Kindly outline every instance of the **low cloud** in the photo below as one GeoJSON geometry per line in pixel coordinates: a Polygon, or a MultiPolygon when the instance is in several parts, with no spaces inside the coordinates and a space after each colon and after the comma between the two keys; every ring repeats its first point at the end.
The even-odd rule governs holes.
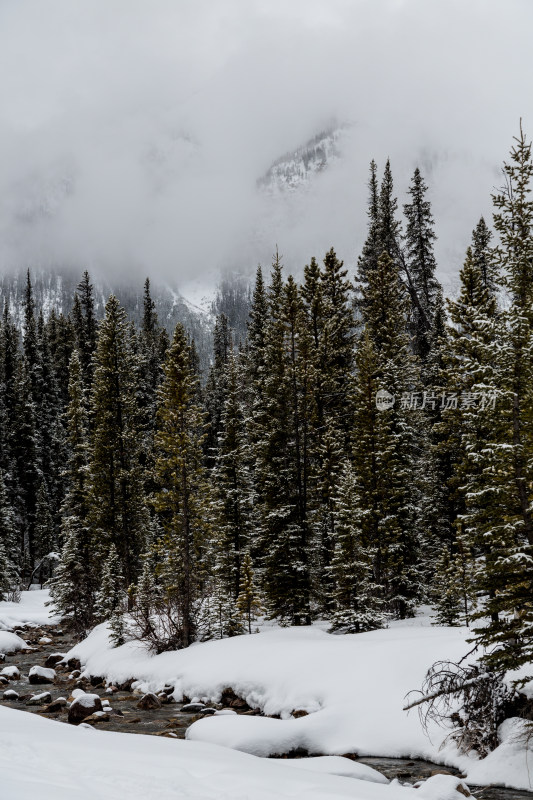
{"type": "Polygon", "coordinates": [[[372,157],[382,166],[390,158],[401,203],[415,164],[426,172],[438,227],[441,274],[449,280],[457,271],[470,232],[481,213],[490,216],[490,192],[499,181],[498,171],[522,116],[527,130],[533,122],[529,108],[533,6],[529,0],[318,0],[159,0],[149,3],[139,0],[5,0],[0,6],[0,260],[3,268],[57,265],[125,275],[150,275],[184,286],[195,280],[207,282],[220,267],[252,268],[278,245],[289,269],[298,271],[306,261],[333,245],[352,266],[364,239],[368,165],[372,157]],[[342,140],[343,159],[317,178],[311,190],[276,204],[257,191],[256,182],[276,157],[301,145],[333,118],[352,123],[342,140]]]}

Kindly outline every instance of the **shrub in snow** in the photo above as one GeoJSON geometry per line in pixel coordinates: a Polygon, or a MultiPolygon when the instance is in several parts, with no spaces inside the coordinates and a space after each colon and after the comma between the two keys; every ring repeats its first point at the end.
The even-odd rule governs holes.
{"type": "Polygon", "coordinates": [[[415,698],[405,708],[418,707],[421,720],[426,730],[429,722],[436,722],[443,726],[453,728],[448,738],[457,744],[459,752],[465,754],[475,750],[481,757],[485,756],[498,746],[498,727],[508,715],[516,692],[505,684],[503,673],[493,673],[486,670],[483,663],[463,666],[459,663],[448,661],[438,661],[428,670],[422,688],[421,697],[415,698]]]}

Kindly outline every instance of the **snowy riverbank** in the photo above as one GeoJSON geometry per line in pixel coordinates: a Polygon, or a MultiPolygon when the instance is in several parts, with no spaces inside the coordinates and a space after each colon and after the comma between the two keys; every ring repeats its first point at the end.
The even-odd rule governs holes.
{"type": "MultiPolygon", "coordinates": [[[[1,799],[33,800],[38,797],[42,800],[94,800],[174,800],[178,797],[190,800],[280,800],[287,797],[295,800],[334,800],[344,798],[363,800],[463,800],[463,794],[457,793],[458,778],[439,775],[423,783],[419,789],[401,786],[397,781],[383,784],[357,778],[327,774],[328,769],[335,770],[336,764],[326,759],[323,768],[315,763],[295,765],[291,762],[267,760],[208,744],[100,731],[87,727],[74,727],[40,718],[33,715],[0,707],[0,795],[1,799]]],[[[359,765],[352,765],[355,775],[359,765]]],[[[348,772],[351,762],[345,762],[348,772]]]]}
{"type": "Polygon", "coordinates": [[[50,597],[48,589],[41,590],[25,591],[21,592],[20,601],[16,602],[0,601],[0,631],[13,630],[23,626],[56,625],[60,623],[60,618],[48,604],[50,597]]]}
{"type": "Polygon", "coordinates": [[[407,692],[420,687],[427,668],[438,659],[459,660],[467,650],[465,629],[407,625],[359,635],[332,636],[317,628],[270,629],[257,634],[198,644],[185,650],[151,656],[136,642],[114,649],[109,646],[105,624],[98,627],[68,655],[80,659],[87,673],[120,683],[134,677],[141,691],[158,690],[165,684],[174,685],[174,696],[209,702],[218,701],[224,689],[230,687],[251,706],[268,715],[278,715],[281,719],[228,715],[205,718],[194,723],[188,731],[189,741],[213,743],[263,757],[300,748],[312,754],[344,754],[420,758],[459,768],[474,783],[496,783],[517,788],[530,789],[526,749],[515,740],[516,729],[510,723],[502,727],[503,743],[484,760],[459,755],[453,745],[444,742],[448,732],[434,726],[426,737],[415,712],[402,711],[407,692]],[[308,712],[296,719],[292,715],[293,711],[308,712]]]}

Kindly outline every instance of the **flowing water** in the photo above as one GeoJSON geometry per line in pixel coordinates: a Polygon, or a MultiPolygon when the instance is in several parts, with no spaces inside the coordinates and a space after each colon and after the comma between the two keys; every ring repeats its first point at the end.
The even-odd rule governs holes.
{"type": "MultiPolygon", "coordinates": [[[[67,708],[48,714],[43,706],[27,705],[27,701],[32,695],[48,691],[54,700],[59,697],[69,698],[74,688],[81,688],[109,701],[114,713],[99,721],[91,720],[91,724],[103,730],[162,736],[183,739],[187,728],[199,716],[181,711],[184,704],[172,702],[167,698],[159,709],[144,710],[137,707],[141,695],[131,693],[130,687],[124,686],[110,693],[104,683],[95,678],[90,682],[80,678],[70,669],[56,667],[56,677],[53,683],[30,686],[27,675],[33,665],[43,666],[49,654],[68,652],[76,642],[72,635],[52,625],[18,631],[32,649],[7,656],[0,667],[16,665],[21,673],[20,680],[10,680],[8,684],[0,688],[0,698],[3,691],[13,688],[19,695],[18,700],[2,700],[2,704],[16,709],[67,722],[67,708]],[[38,641],[44,637],[50,639],[46,644],[38,641]]],[[[397,779],[404,783],[414,783],[441,772],[459,775],[457,770],[421,760],[372,757],[363,757],[358,760],[376,769],[390,779],[397,779]]],[[[533,800],[533,793],[498,787],[478,787],[469,785],[477,800],[533,800]]],[[[257,713],[236,708],[237,713],[257,713]]]]}

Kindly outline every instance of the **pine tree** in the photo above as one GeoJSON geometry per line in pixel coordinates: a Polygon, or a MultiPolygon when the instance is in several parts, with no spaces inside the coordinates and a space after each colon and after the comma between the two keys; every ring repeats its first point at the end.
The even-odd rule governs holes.
{"type": "Polygon", "coordinates": [[[158,636],[155,630],[156,623],[154,619],[154,614],[156,611],[158,599],[158,588],[155,576],[154,564],[152,559],[145,557],[142,570],[138,584],[135,588],[135,601],[133,613],[134,619],[137,625],[139,637],[143,640],[150,640],[154,635],[158,636]]]}
{"type": "Polygon", "coordinates": [[[493,223],[501,241],[494,253],[495,268],[502,273],[504,287],[510,299],[510,306],[501,315],[504,329],[502,342],[494,347],[495,383],[499,407],[489,411],[485,424],[490,426],[490,435],[481,443],[471,442],[471,457],[478,467],[468,484],[466,496],[468,507],[465,523],[476,543],[481,538],[488,554],[478,570],[478,587],[486,596],[485,606],[476,616],[490,616],[490,622],[476,630],[477,641],[491,648],[485,659],[492,669],[513,669],[531,660],[533,649],[532,559],[533,549],[533,484],[531,478],[533,471],[533,202],[530,197],[533,168],[531,146],[521,128],[511,152],[511,162],[504,165],[505,188],[493,197],[495,210],[493,223]]]}
{"type": "Polygon", "coordinates": [[[269,317],[265,333],[265,379],[259,377],[264,402],[253,420],[252,439],[255,443],[257,507],[260,512],[260,527],[257,547],[266,599],[270,613],[294,624],[309,623],[311,616],[311,578],[312,528],[309,513],[310,449],[309,434],[309,420],[312,416],[312,377],[310,367],[310,343],[306,333],[302,301],[295,283],[291,278],[283,285],[280,257],[276,255],[273,263],[271,284],[268,291],[269,317]]]}
{"type": "Polygon", "coordinates": [[[377,263],[382,251],[378,230],[379,228],[379,197],[377,173],[377,167],[376,162],[372,160],[370,166],[370,176],[368,185],[369,191],[369,198],[367,214],[368,218],[368,229],[367,238],[364,245],[362,253],[358,260],[358,264],[357,275],[359,283],[364,284],[366,283],[368,272],[377,268],[377,263]]]}
{"type": "Polygon", "coordinates": [[[364,292],[364,311],[365,335],[356,356],[357,370],[355,391],[354,464],[363,507],[366,511],[364,522],[364,543],[375,548],[375,580],[380,585],[390,611],[402,618],[411,614],[423,591],[417,566],[420,542],[419,477],[415,466],[417,453],[417,431],[420,427],[420,416],[416,409],[410,409],[404,400],[416,387],[418,381],[416,361],[410,353],[408,337],[406,333],[406,300],[402,293],[397,269],[385,251],[378,261],[378,268],[369,273],[368,285],[364,292]],[[394,401],[390,408],[376,410],[376,395],[378,391],[389,393],[394,401]]]}
{"type": "Polygon", "coordinates": [[[36,407],[34,402],[30,375],[26,359],[22,358],[18,361],[15,382],[15,406],[13,410],[12,437],[13,458],[16,474],[14,481],[13,503],[18,524],[20,525],[24,556],[23,572],[30,575],[33,570],[34,560],[36,498],[40,475],[39,467],[40,457],[38,446],[36,428],[36,407]]]}
{"type": "Polygon", "coordinates": [[[103,560],[112,544],[117,551],[125,581],[128,586],[135,581],[148,523],[148,515],[139,459],[139,453],[142,442],[137,395],[137,364],[131,350],[129,332],[125,312],[115,297],[111,296],[106,305],[105,319],[100,323],[97,347],[94,359],[94,375],[91,396],[91,415],[93,430],[89,468],[89,498],[91,526],[96,535],[95,543],[103,560]]]}
{"type": "Polygon", "coordinates": [[[462,624],[461,619],[461,597],[458,584],[458,576],[455,562],[448,546],[444,545],[436,566],[435,580],[438,587],[438,602],[436,606],[435,620],[434,624],[446,626],[458,626],[462,624]]]}
{"type": "Polygon", "coordinates": [[[145,396],[143,405],[147,408],[148,425],[154,414],[155,398],[156,390],[162,377],[159,347],[159,338],[160,330],[155,305],[150,293],[150,280],[146,278],[144,286],[143,313],[139,344],[141,359],[141,369],[142,389],[145,396]]]}
{"type": "Polygon", "coordinates": [[[216,566],[216,581],[230,600],[235,601],[238,595],[240,586],[242,554],[248,546],[251,533],[251,493],[250,476],[246,459],[247,444],[244,411],[244,394],[243,377],[235,354],[231,354],[226,365],[224,380],[226,395],[222,413],[219,450],[216,462],[212,471],[213,527],[216,532],[215,556],[216,566]]]}
{"type": "Polygon", "coordinates": [[[221,432],[221,423],[226,386],[225,384],[226,366],[233,348],[232,334],[229,326],[228,319],[225,314],[221,314],[216,320],[214,334],[214,354],[213,363],[209,372],[205,389],[205,401],[209,425],[205,442],[205,448],[209,467],[214,465],[219,449],[219,443],[221,432]]]}
{"type": "Polygon", "coordinates": [[[248,551],[244,554],[239,591],[236,603],[238,609],[246,624],[249,635],[252,631],[252,622],[263,610],[260,596],[254,582],[254,575],[252,559],[248,551]]]}
{"type": "Polygon", "coordinates": [[[384,252],[388,254],[389,258],[399,266],[398,259],[401,231],[400,223],[396,216],[397,212],[397,200],[394,194],[393,178],[389,159],[387,159],[378,197],[377,240],[377,251],[378,261],[384,252]]]}
{"type": "Polygon", "coordinates": [[[124,579],[121,570],[121,562],[115,546],[111,545],[108,555],[103,565],[101,580],[101,587],[96,598],[96,611],[101,620],[109,622],[110,638],[114,645],[118,646],[124,643],[125,628],[124,621],[125,602],[124,579]]]}
{"type": "Polygon", "coordinates": [[[62,419],[63,409],[52,360],[47,329],[41,312],[38,318],[37,338],[38,358],[36,373],[35,399],[36,419],[36,435],[39,458],[38,466],[45,483],[51,524],[54,530],[52,538],[56,540],[59,524],[59,511],[63,498],[63,486],[61,476],[61,468],[65,458],[63,443],[64,439],[64,431],[62,419]]]}
{"type": "Polygon", "coordinates": [[[47,335],[58,398],[62,409],[67,407],[69,400],[68,394],[69,372],[69,364],[75,344],[75,333],[71,318],[62,314],[57,316],[53,308],[47,323],[47,335]]]}
{"type": "Polygon", "coordinates": [[[319,542],[315,568],[318,572],[318,582],[321,586],[321,604],[326,608],[331,594],[329,567],[333,552],[334,518],[334,500],[338,471],[351,434],[351,381],[353,366],[353,350],[355,322],[352,307],[352,288],[342,263],[332,249],[326,254],[322,270],[314,258],[305,268],[303,285],[301,290],[304,312],[302,323],[309,352],[307,356],[308,381],[312,381],[312,415],[306,414],[309,441],[311,445],[310,460],[316,464],[314,479],[313,525],[319,542]]]}
{"type": "Polygon", "coordinates": [[[81,362],[78,351],[74,350],[70,363],[69,394],[70,400],[67,412],[67,429],[69,456],[64,475],[66,494],[61,510],[61,536],[63,543],[60,560],[54,575],[49,583],[51,595],[55,606],[61,614],[76,631],[83,634],[89,630],[94,620],[94,611],[99,565],[96,543],[88,523],[89,510],[88,489],[88,442],[87,401],[81,362]]]}
{"type": "Polygon", "coordinates": [[[82,314],[81,323],[78,328],[77,337],[78,340],[77,345],[80,355],[83,371],[85,378],[85,385],[87,389],[91,388],[94,370],[93,359],[97,347],[98,325],[96,320],[93,289],[88,271],[84,271],[81,281],[77,288],[82,314]]]}
{"type": "Polygon", "coordinates": [[[333,600],[332,629],[352,633],[378,628],[382,626],[384,618],[382,609],[383,602],[380,596],[380,587],[374,583],[374,558],[373,547],[364,545],[362,519],[364,513],[357,490],[356,476],[349,462],[345,462],[340,476],[336,500],[335,521],[335,548],[331,568],[334,583],[333,600]]]}
{"type": "Polygon", "coordinates": [[[0,599],[7,599],[7,594],[19,588],[20,584],[20,562],[21,548],[18,540],[17,529],[14,512],[8,498],[2,472],[0,472],[0,599]]]}
{"type": "Polygon", "coordinates": [[[35,560],[34,573],[38,578],[38,583],[42,586],[45,577],[49,571],[48,557],[52,554],[52,559],[54,559],[57,552],[57,547],[56,528],[50,506],[50,499],[45,479],[41,479],[37,495],[35,537],[35,560]]]}
{"type": "MultiPolygon", "coordinates": [[[[438,381],[441,400],[434,419],[431,437],[433,456],[438,467],[437,472],[439,487],[433,515],[436,551],[442,550],[449,555],[449,566],[440,559],[434,582],[434,595],[438,613],[438,620],[450,625],[450,607],[452,595],[467,622],[475,586],[471,563],[474,552],[481,561],[491,557],[482,536],[478,536],[473,525],[467,523],[465,536],[463,531],[469,488],[477,482],[483,471],[481,463],[473,456],[480,443],[491,439],[491,410],[485,407],[484,398],[494,391],[495,367],[493,341],[499,337],[495,298],[486,287],[482,271],[473,256],[472,249],[468,248],[464,265],[461,271],[461,287],[459,297],[449,304],[451,323],[442,351],[438,381]],[[447,592],[443,593],[442,586],[447,585],[447,592]]],[[[427,500],[431,504],[431,493],[427,500]]]]}
{"type": "Polygon", "coordinates": [[[407,268],[408,279],[417,300],[412,312],[412,331],[414,339],[414,351],[423,361],[427,358],[431,344],[431,331],[433,327],[439,288],[438,282],[435,276],[436,266],[434,251],[434,242],[436,238],[430,202],[426,198],[427,187],[418,168],[416,167],[409,190],[410,202],[404,205],[404,212],[407,222],[404,240],[405,244],[404,258],[407,268]]]}
{"type": "Polygon", "coordinates": [[[197,638],[199,626],[205,578],[202,562],[205,551],[206,530],[208,525],[208,498],[206,494],[201,452],[203,419],[202,412],[195,402],[195,386],[190,370],[190,355],[185,333],[182,326],[177,325],[164,367],[164,379],[158,391],[159,403],[157,416],[155,480],[159,487],[153,499],[164,533],[156,548],[160,561],[158,572],[170,632],[166,645],[170,647],[186,647],[197,638]]]}
{"type": "Polygon", "coordinates": [[[35,303],[33,295],[33,289],[29,270],[28,269],[23,306],[24,312],[24,328],[23,349],[33,395],[37,394],[36,390],[38,358],[38,351],[36,321],[35,316],[35,303]]]}
{"type": "Polygon", "coordinates": [[[498,284],[497,266],[492,254],[490,244],[492,237],[492,233],[486,224],[482,216],[472,234],[472,255],[476,266],[481,273],[483,285],[490,295],[496,295],[498,284]]]}

